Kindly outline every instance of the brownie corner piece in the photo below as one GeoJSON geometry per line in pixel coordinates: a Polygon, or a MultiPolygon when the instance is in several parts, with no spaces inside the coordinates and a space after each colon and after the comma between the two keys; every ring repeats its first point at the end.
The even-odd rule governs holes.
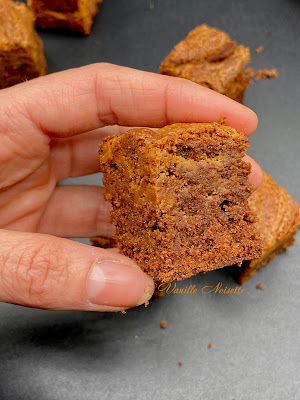
{"type": "Polygon", "coordinates": [[[86,35],[90,35],[94,18],[98,11],[98,6],[103,0],[28,0],[28,4],[35,16],[35,24],[40,27],[45,28],[63,28],[81,32],[86,35]]]}
{"type": "Polygon", "coordinates": [[[16,2],[11,0],[1,0],[0,5],[0,89],[14,85],[23,81],[32,79],[47,73],[47,64],[43,50],[43,43],[35,31],[34,26],[33,18],[31,13],[25,4],[16,2]]]}
{"type": "Polygon", "coordinates": [[[103,173],[103,182],[106,188],[105,197],[114,206],[110,216],[111,221],[116,227],[115,239],[118,247],[122,253],[134,259],[140,267],[157,281],[166,282],[183,279],[199,273],[230,265],[260,256],[262,243],[254,224],[255,218],[248,204],[248,199],[252,191],[252,186],[249,182],[250,165],[242,160],[248,144],[247,138],[229,127],[215,123],[171,124],[155,132],[148,129],[133,129],[122,135],[106,138],[99,147],[100,169],[103,173]]]}
{"type": "Polygon", "coordinates": [[[263,243],[263,253],[261,257],[244,261],[241,268],[234,266],[231,270],[233,275],[240,284],[244,284],[250,278],[255,275],[259,268],[266,265],[278,255],[289,247],[292,246],[295,240],[295,236],[300,227],[300,207],[288,193],[272,179],[270,175],[263,171],[263,181],[260,187],[250,196],[249,201],[250,207],[257,217],[256,228],[260,233],[263,243]]]}
{"type": "Polygon", "coordinates": [[[185,39],[178,43],[160,65],[160,73],[183,78],[191,80],[201,85],[209,88],[227,96],[237,101],[242,102],[245,90],[250,85],[250,79],[249,75],[245,70],[246,65],[250,62],[250,50],[242,45],[238,45],[224,32],[218,29],[203,24],[192,30],[185,39]]]}

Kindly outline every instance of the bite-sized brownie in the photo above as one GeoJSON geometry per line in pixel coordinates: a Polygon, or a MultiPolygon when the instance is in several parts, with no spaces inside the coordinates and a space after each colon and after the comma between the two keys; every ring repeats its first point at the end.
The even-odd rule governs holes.
{"type": "Polygon", "coordinates": [[[0,89],[8,87],[26,80],[35,78],[41,75],[45,75],[47,71],[47,64],[43,50],[43,46],[42,42],[35,31],[32,15],[25,4],[19,3],[9,0],[0,0],[0,89]]]}
{"type": "Polygon", "coordinates": [[[210,27],[205,24],[197,27],[188,34],[187,38],[177,44],[171,52],[165,59],[160,66],[160,73],[167,75],[189,79],[203,86],[207,87],[227,96],[237,101],[242,102],[244,96],[244,92],[250,83],[250,78],[245,70],[246,65],[250,62],[250,50],[242,45],[238,45],[224,32],[215,28],[210,27]]]}
{"type": "Polygon", "coordinates": [[[264,172],[263,181],[262,185],[249,197],[249,205],[258,218],[258,220],[255,224],[257,229],[260,233],[264,244],[262,257],[249,261],[244,261],[241,268],[235,267],[234,272],[239,283],[243,284],[251,277],[255,274],[260,267],[264,266],[271,261],[274,257],[293,244],[295,240],[295,235],[300,226],[300,207],[285,190],[276,183],[269,175],[264,172]]]}
{"type": "Polygon", "coordinates": [[[191,124],[174,124],[155,131],[146,128],[129,130],[126,134],[105,138],[99,149],[100,169],[103,173],[103,182],[106,188],[105,199],[112,203],[113,209],[110,215],[110,220],[116,227],[115,239],[120,252],[134,259],[142,269],[153,277],[156,281],[165,282],[187,278],[195,274],[234,264],[241,264],[243,260],[258,258],[261,254],[262,242],[254,224],[255,218],[248,204],[248,199],[253,189],[248,179],[251,165],[242,161],[248,142],[247,138],[230,127],[216,123],[193,123],[191,124]]]}
{"type": "Polygon", "coordinates": [[[94,16],[98,13],[98,4],[102,2],[102,0],[28,0],[28,4],[35,16],[35,24],[40,27],[45,28],[64,28],[81,32],[86,35],[90,35],[94,16]]]}

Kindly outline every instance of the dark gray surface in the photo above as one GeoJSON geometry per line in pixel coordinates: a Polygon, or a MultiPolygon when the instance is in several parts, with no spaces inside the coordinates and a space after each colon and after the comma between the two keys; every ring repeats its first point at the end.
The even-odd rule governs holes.
{"type": "MultiPolygon", "coordinates": [[[[201,287],[222,282],[224,286],[236,287],[235,283],[225,270],[216,271],[179,283],[180,287],[196,283],[199,293],[192,295],[168,295],[162,299],[153,301],[147,309],[141,307],[127,311],[127,315],[77,312],[48,312],[4,304],[0,304],[0,400],[34,400],[163,399],[226,399],[230,400],[299,399],[299,268],[300,242],[298,236],[298,242],[286,253],[279,256],[246,284],[244,293],[235,295],[201,294],[201,287]],[[161,330],[159,326],[161,319],[168,320],[167,330],[161,330]],[[265,292],[255,289],[258,282],[264,282],[265,292]],[[178,368],[177,362],[182,360],[183,366],[178,368]]],[[[259,127],[251,140],[252,146],[249,152],[281,184],[300,202],[299,172],[300,166],[299,111],[300,107],[299,72],[300,2],[289,0],[241,1],[209,0],[153,1],[155,9],[149,10],[149,0],[105,0],[101,13],[97,16],[92,36],[88,38],[68,34],[42,33],[51,72],[98,61],[106,61],[156,72],[160,62],[176,42],[183,38],[190,29],[204,22],[225,30],[237,41],[249,45],[252,51],[254,69],[278,67],[279,79],[262,81],[249,87],[244,103],[256,111],[260,119],[259,127]],[[253,50],[261,44],[266,50],[258,56],[253,50]]],[[[85,183],[98,183],[99,176],[80,178],[85,183]]]]}

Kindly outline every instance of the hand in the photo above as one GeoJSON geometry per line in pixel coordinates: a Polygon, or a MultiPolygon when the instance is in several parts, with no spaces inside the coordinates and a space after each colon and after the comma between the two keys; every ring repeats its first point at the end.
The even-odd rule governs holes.
{"type": "MultiPolygon", "coordinates": [[[[112,236],[113,228],[108,222],[109,205],[103,200],[103,188],[96,186],[57,186],[57,182],[67,178],[91,174],[99,171],[97,149],[101,139],[107,135],[122,132],[129,126],[160,127],[173,122],[211,122],[226,117],[227,124],[249,136],[257,126],[257,116],[244,106],[210,90],[186,80],[159,75],[106,64],[96,64],[43,77],[0,91],[0,300],[26,306],[51,309],[73,309],[103,311],[116,311],[143,303],[151,297],[154,288],[152,279],[142,272],[132,260],[113,251],[96,248],[58,237],[86,237],[96,235],[112,236]]],[[[261,170],[255,162],[247,157],[252,163],[251,180],[257,187],[261,180],[261,170]]]]}

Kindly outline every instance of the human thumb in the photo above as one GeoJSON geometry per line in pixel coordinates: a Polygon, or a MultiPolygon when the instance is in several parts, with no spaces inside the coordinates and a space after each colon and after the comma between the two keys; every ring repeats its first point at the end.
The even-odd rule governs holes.
{"type": "Polygon", "coordinates": [[[140,269],[135,262],[128,258],[115,252],[86,245],[69,240],[42,234],[17,232],[6,230],[0,230],[0,301],[38,308],[60,310],[117,311],[142,304],[151,298],[154,288],[153,280],[140,269]]]}

